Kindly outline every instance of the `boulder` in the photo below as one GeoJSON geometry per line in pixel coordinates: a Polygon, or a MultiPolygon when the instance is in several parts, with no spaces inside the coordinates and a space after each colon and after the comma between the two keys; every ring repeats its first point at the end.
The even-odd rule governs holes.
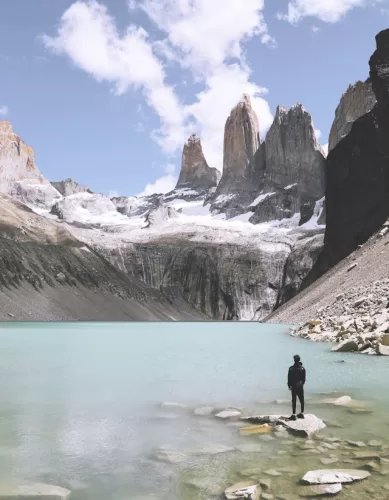
{"type": "Polygon", "coordinates": [[[324,484],[308,486],[302,488],[299,492],[299,497],[307,497],[312,498],[324,496],[330,496],[339,494],[342,490],[342,483],[336,483],[334,484],[324,484]]]}
{"type": "Polygon", "coordinates": [[[244,481],[235,484],[225,490],[225,497],[229,500],[234,500],[243,498],[251,500],[259,500],[261,493],[259,485],[257,483],[250,481],[244,481]]]}
{"type": "Polygon", "coordinates": [[[236,409],[226,409],[216,414],[215,417],[219,419],[228,419],[240,417],[242,413],[238,410],[236,409]]]}
{"type": "Polygon", "coordinates": [[[387,356],[389,356],[389,346],[384,345],[380,344],[377,345],[377,349],[376,351],[378,355],[387,356]]]}
{"type": "Polygon", "coordinates": [[[214,412],[214,408],[212,407],[199,407],[201,408],[196,408],[194,411],[194,415],[199,416],[209,416],[214,412]]]}
{"type": "MultiPolygon", "coordinates": [[[[304,419],[298,419],[295,421],[291,421],[286,417],[277,415],[261,416],[242,417],[242,420],[255,424],[258,427],[266,425],[274,428],[279,425],[283,426],[288,431],[292,434],[301,437],[310,437],[317,432],[324,429],[326,426],[322,420],[311,414],[307,414],[304,419]]],[[[242,428],[241,432],[245,430],[242,428]]]]}
{"type": "Polygon", "coordinates": [[[370,474],[368,471],[348,469],[324,469],[320,470],[310,471],[306,473],[302,479],[303,482],[311,485],[318,484],[327,484],[350,483],[357,481],[363,480],[370,476],[370,474]]]}
{"type": "Polygon", "coordinates": [[[346,340],[333,347],[332,350],[334,352],[351,352],[358,351],[358,344],[355,340],[349,339],[346,340]]]}

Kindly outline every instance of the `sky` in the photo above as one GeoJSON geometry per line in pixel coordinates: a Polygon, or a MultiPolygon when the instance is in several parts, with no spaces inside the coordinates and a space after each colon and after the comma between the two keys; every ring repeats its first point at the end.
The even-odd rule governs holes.
{"type": "Polygon", "coordinates": [[[375,34],[389,27],[389,0],[31,0],[0,0],[0,119],[11,121],[15,132],[34,148],[37,166],[49,180],[56,181],[71,177],[94,191],[110,195],[136,195],[170,191],[175,185],[179,172],[183,145],[192,132],[200,136],[208,165],[222,170],[223,127],[231,109],[245,92],[249,94],[258,116],[263,139],[271,124],[277,105],[290,106],[300,102],[311,113],[320,142],[325,146],[340,97],[350,84],[368,77],[368,61],[375,48],[375,34]]]}

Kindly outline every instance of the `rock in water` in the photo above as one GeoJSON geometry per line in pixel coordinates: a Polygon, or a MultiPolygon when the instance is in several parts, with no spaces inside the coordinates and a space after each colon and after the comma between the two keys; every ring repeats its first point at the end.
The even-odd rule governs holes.
{"type": "Polygon", "coordinates": [[[255,209],[255,213],[249,222],[258,223],[273,220],[289,218],[298,213],[303,215],[301,223],[307,222],[313,214],[316,202],[325,196],[325,158],[324,153],[316,138],[312,118],[302,105],[298,104],[288,110],[278,105],[274,121],[267,134],[264,151],[265,159],[258,158],[262,166],[257,168],[264,168],[264,183],[260,195],[252,204],[255,209]]]}
{"type": "Polygon", "coordinates": [[[53,500],[64,500],[68,499],[71,493],[69,490],[56,486],[39,483],[31,483],[17,486],[0,486],[0,499],[5,499],[10,500],[14,498],[20,500],[29,499],[38,500],[42,499],[53,500]]]}
{"type": "Polygon", "coordinates": [[[244,212],[244,208],[254,197],[258,189],[258,183],[252,182],[256,174],[254,157],[260,145],[259,126],[258,117],[253,109],[248,95],[244,95],[241,101],[232,110],[225,124],[224,137],[223,172],[219,184],[212,199],[211,209],[215,212],[225,211],[228,217],[244,212]]]}
{"type": "MultiPolygon", "coordinates": [[[[286,428],[291,434],[302,437],[310,437],[317,432],[324,429],[326,426],[323,421],[314,415],[310,414],[306,414],[304,419],[298,419],[295,421],[291,421],[287,418],[279,415],[259,416],[242,417],[241,420],[254,424],[258,426],[266,424],[275,427],[280,425],[286,428]]],[[[240,430],[244,431],[245,429],[240,430]]]]}
{"type": "Polygon", "coordinates": [[[335,113],[335,119],[332,125],[329,137],[329,143],[328,147],[330,152],[350,131],[354,122],[363,115],[371,111],[376,103],[376,98],[372,88],[372,84],[370,78],[364,82],[359,81],[354,84],[349,86],[347,90],[342,96],[335,113]]]}
{"type": "Polygon", "coordinates": [[[219,171],[215,168],[210,168],[207,163],[202,150],[201,140],[196,135],[192,135],[185,144],[183,149],[181,169],[178,181],[175,190],[184,189],[193,190],[200,193],[209,191],[209,189],[216,187],[221,175],[219,171]]]}
{"type": "Polygon", "coordinates": [[[323,496],[331,496],[336,495],[342,491],[342,484],[338,483],[339,484],[322,485],[318,485],[308,486],[301,489],[298,496],[313,498],[323,496]]]}
{"type": "Polygon", "coordinates": [[[306,473],[302,480],[304,483],[313,484],[328,484],[351,483],[357,481],[363,480],[370,476],[369,472],[363,470],[341,469],[325,469],[321,470],[317,470],[306,473]]]}
{"type": "Polygon", "coordinates": [[[9,195],[32,208],[36,207],[45,209],[50,208],[57,199],[61,198],[60,194],[49,182],[42,174],[35,165],[34,152],[32,148],[24,143],[19,136],[14,133],[10,122],[6,121],[0,121],[0,192],[9,195]]]}
{"type": "Polygon", "coordinates": [[[370,75],[372,86],[377,102],[371,111],[356,120],[347,136],[336,145],[327,157],[326,226],[324,249],[305,284],[307,286],[362,244],[383,226],[389,215],[389,137],[389,81],[387,75],[389,68],[389,29],[378,34],[376,38],[377,48],[370,60],[370,75]]]}
{"type": "Polygon", "coordinates": [[[225,490],[225,497],[229,500],[243,499],[254,500],[259,500],[261,493],[260,487],[255,482],[247,481],[237,483],[230,487],[225,490]]]}
{"type": "Polygon", "coordinates": [[[74,194],[86,192],[92,194],[92,192],[86,185],[82,185],[74,181],[70,178],[63,181],[51,182],[51,184],[61,195],[66,196],[72,195],[74,194]]]}

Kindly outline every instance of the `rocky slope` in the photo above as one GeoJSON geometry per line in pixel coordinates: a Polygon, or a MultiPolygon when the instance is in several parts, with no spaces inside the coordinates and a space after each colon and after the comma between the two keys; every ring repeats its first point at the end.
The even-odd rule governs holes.
{"type": "Polygon", "coordinates": [[[75,238],[64,225],[59,224],[37,214],[24,205],[5,195],[0,195],[0,219],[1,223],[0,246],[0,320],[64,320],[83,319],[87,320],[198,319],[202,317],[181,300],[175,302],[168,300],[157,291],[121,272],[92,249],[75,238]]]}
{"type": "Polygon", "coordinates": [[[182,156],[182,163],[180,173],[176,187],[176,191],[182,189],[192,191],[199,193],[207,193],[212,188],[216,188],[221,176],[220,172],[215,168],[210,168],[207,163],[202,150],[201,140],[196,135],[192,135],[184,145],[182,156]]]}
{"type": "Polygon", "coordinates": [[[357,119],[371,111],[376,103],[376,98],[372,86],[371,80],[369,79],[364,82],[358,81],[354,85],[350,85],[341,99],[335,113],[335,118],[330,131],[328,148],[329,152],[334,149],[337,144],[350,132],[353,124],[357,119]]]}
{"type": "Polygon", "coordinates": [[[34,152],[32,148],[24,143],[19,136],[14,133],[10,122],[6,121],[0,121],[0,192],[7,194],[29,206],[33,206],[37,208],[46,208],[51,207],[55,200],[60,198],[60,194],[49,182],[42,174],[35,165],[34,152]]]}
{"type": "Polygon", "coordinates": [[[66,179],[67,180],[56,182],[51,182],[51,185],[63,196],[69,196],[78,193],[82,193],[84,192],[92,194],[90,190],[87,185],[82,185],[74,181],[70,178],[66,179]]]}

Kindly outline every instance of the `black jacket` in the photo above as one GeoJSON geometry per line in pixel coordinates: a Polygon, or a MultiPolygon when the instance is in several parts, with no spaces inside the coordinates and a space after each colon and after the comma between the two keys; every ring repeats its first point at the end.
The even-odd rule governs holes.
{"type": "Polygon", "coordinates": [[[306,378],[306,372],[301,362],[297,362],[299,363],[295,364],[289,368],[288,375],[288,387],[291,388],[301,388],[305,384],[306,378]]]}

